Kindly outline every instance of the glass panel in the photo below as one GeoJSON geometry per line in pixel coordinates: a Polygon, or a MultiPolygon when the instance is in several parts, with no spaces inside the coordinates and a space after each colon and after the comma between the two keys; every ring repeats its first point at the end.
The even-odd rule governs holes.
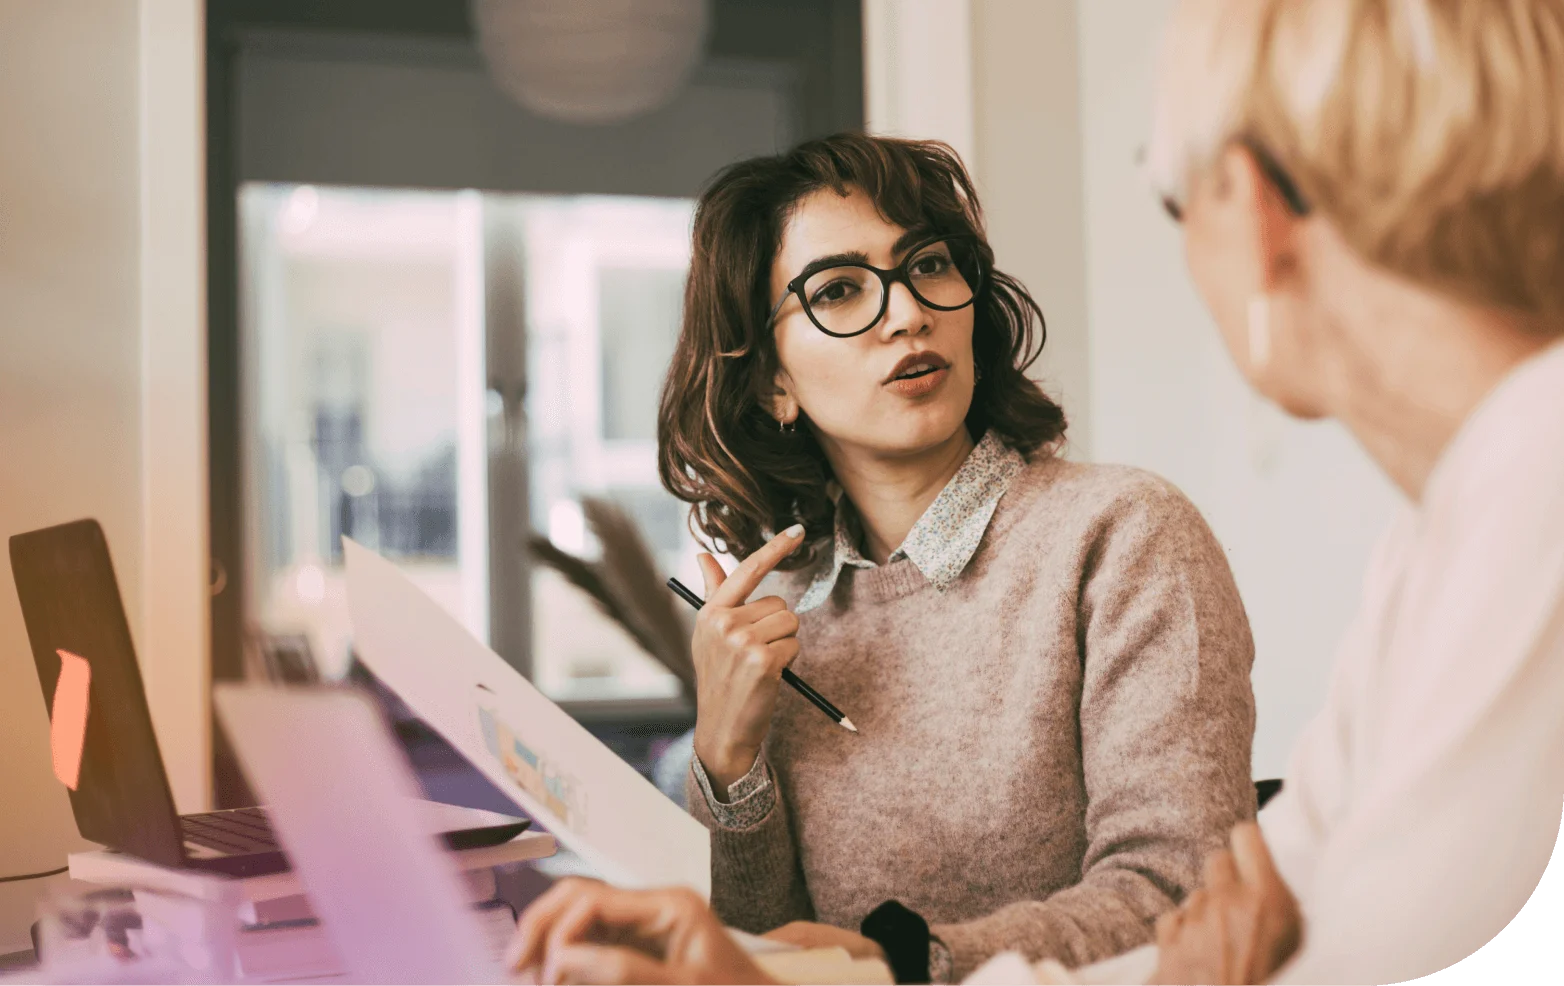
{"type": "MultiPolygon", "coordinates": [[[[596,196],[514,196],[525,248],[529,499],[534,527],[564,550],[593,559],[600,552],[583,519],[582,497],[593,496],[612,501],[632,517],[664,573],[690,577],[698,547],[684,525],[686,507],[663,490],[657,475],[655,423],[658,399],[678,332],[693,210],[691,200],[596,196]]],[[[678,683],[611,623],[592,617],[591,602],[549,570],[535,573],[533,670],[538,687],[560,699],[673,697],[678,683]]]]}
{"type": "Polygon", "coordinates": [[[271,632],[305,632],[323,672],[332,677],[346,669],[348,635],[341,569],[341,536],[346,535],[396,560],[480,636],[486,635],[486,502],[482,469],[482,335],[476,199],[461,194],[253,185],[241,191],[249,522],[251,530],[249,617],[271,632]]]}
{"type": "MultiPolygon", "coordinates": [[[[340,536],[347,535],[395,560],[484,640],[488,633],[488,430],[505,427],[485,375],[483,215],[510,217],[516,237],[526,350],[526,448],[530,525],[566,551],[594,560],[599,551],[583,519],[582,498],[596,496],[618,504],[635,521],[663,573],[699,577],[685,507],[662,489],[656,471],[655,421],[658,398],[678,331],[693,209],[691,200],[596,196],[491,195],[254,184],[241,191],[244,356],[250,541],[249,615],[270,632],[305,634],[328,678],[346,670],[348,629],[341,579],[340,536]]],[[[542,689],[558,699],[674,697],[678,682],[585,596],[550,569],[533,567],[533,677],[542,689]]]]}
{"type": "Polygon", "coordinates": [[[662,379],[656,370],[669,366],[678,334],[685,270],[674,268],[634,268],[606,267],[599,269],[599,319],[601,330],[603,440],[656,442],[655,415],[662,379]]]}

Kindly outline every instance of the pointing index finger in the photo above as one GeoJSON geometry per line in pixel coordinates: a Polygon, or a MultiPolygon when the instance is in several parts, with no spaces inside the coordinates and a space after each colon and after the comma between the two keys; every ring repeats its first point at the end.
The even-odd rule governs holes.
{"type": "Polygon", "coordinates": [[[771,539],[739,564],[707,601],[723,607],[733,607],[742,604],[755,590],[763,579],[783,560],[794,552],[802,543],[804,532],[803,525],[796,524],[771,539]]]}

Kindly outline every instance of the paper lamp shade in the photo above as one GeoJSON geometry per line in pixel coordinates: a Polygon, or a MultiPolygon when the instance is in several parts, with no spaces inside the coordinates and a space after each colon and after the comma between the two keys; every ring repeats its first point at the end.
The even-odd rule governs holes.
{"type": "Polygon", "coordinates": [[[688,79],[701,56],[709,25],[708,0],[471,0],[481,50],[496,84],[517,102],[539,115],[579,124],[612,124],[658,109],[673,99],[688,79]]]}

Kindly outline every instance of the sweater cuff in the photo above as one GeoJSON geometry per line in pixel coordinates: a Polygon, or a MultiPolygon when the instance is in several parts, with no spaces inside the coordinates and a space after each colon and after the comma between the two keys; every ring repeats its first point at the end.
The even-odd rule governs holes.
{"type": "Polygon", "coordinates": [[[932,983],[950,983],[959,982],[989,959],[999,950],[994,947],[995,943],[965,924],[930,925],[930,974],[932,983]],[[936,963],[943,963],[943,969],[939,968],[936,963]]]}
{"type": "Polygon", "coordinates": [[[930,979],[931,984],[949,984],[955,981],[953,975],[954,968],[952,956],[949,948],[936,936],[931,934],[929,967],[930,979]]]}
{"type": "Polygon", "coordinates": [[[724,802],[715,795],[708,775],[698,756],[691,757],[692,769],[712,818],[725,830],[742,830],[752,828],[766,817],[775,805],[776,791],[767,766],[762,756],[757,755],[755,762],[746,774],[728,787],[730,801],[724,802]]]}

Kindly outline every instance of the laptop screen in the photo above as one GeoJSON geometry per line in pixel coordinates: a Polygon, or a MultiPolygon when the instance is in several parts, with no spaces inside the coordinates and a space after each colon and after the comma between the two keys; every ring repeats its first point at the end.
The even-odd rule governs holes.
{"type": "Polygon", "coordinates": [[[10,538],[11,565],[46,708],[50,713],[57,774],[66,784],[73,773],[76,787],[68,792],[80,834],[85,838],[163,865],[178,866],[184,855],[177,814],[157,744],[133,645],[104,534],[95,520],[83,520],[10,538]],[[78,689],[85,690],[85,730],[81,727],[78,689]],[[66,693],[56,696],[64,667],[66,693]],[[58,708],[64,718],[54,723],[52,714],[58,708]]]}

